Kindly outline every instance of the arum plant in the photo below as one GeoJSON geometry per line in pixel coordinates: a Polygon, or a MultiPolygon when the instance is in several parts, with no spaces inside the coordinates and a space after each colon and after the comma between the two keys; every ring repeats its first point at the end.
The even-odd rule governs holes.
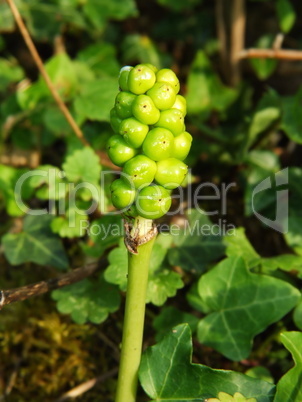
{"type": "Polygon", "coordinates": [[[123,169],[120,177],[111,184],[111,196],[113,205],[122,212],[125,219],[125,243],[128,250],[128,279],[120,365],[116,398],[116,402],[135,402],[138,378],[138,371],[141,359],[147,285],[149,265],[152,248],[157,234],[157,230],[153,220],[160,218],[168,212],[171,206],[171,191],[179,186],[187,175],[187,166],[183,161],[187,156],[191,147],[192,137],[185,129],[184,120],[186,113],[186,100],[178,94],[180,87],[178,78],[171,69],[159,69],[149,64],[140,64],[134,67],[127,66],[122,69],[119,78],[120,91],[116,98],[115,105],[111,112],[111,125],[115,134],[108,139],[107,152],[112,162],[123,169]]]}

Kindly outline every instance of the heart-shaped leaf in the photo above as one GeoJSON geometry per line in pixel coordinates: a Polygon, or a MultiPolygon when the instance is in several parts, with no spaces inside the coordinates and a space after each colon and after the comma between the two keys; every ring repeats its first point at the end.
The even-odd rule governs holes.
{"type": "Polygon", "coordinates": [[[254,336],[260,333],[271,324],[279,320],[297,304],[300,298],[300,291],[286,282],[269,276],[250,273],[243,259],[239,257],[230,257],[221,262],[209,272],[203,275],[199,282],[199,293],[203,302],[212,312],[200,321],[198,327],[198,340],[206,345],[211,346],[230,359],[239,360],[246,358],[250,352],[254,336]]]}
{"type": "Polygon", "coordinates": [[[302,401],[302,389],[301,385],[302,377],[302,354],[301,350],[302,338],[302,332],[285,332],[281,334],[281,340],[284,345],[291,353],[295,362],[295,366],[280,379],[277,385],[277,390],[274,402],[283,402],[287,401],[294,402],[298,402],[302,401]]]}
{"type": "Polygon", "coordinates": [[[147,349],[142,358],[139,372],[139,376],[141,384],[148,396],[152,398],[151,402],[186,402],[190,401],[195,402],[205,402],[207,398],[212,398],[217,397],[219,393],[224,392],[233,396],[237,391],[247,398],[254,398],[259,402],[272,402],[275,390],[275,386],[267,382],[249,377],[243,374],[230,371],[216,370],[200,364],[191,364],[192,348],[191,332],[188,324],[181,324],[170,331],[163,340],[156,345],[147,349]]]}

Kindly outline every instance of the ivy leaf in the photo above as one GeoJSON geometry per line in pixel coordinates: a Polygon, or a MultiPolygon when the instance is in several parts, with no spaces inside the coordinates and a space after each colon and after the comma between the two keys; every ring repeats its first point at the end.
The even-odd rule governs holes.
{"type": "Polygon", "coordinates": [[[23,78],[24,74],[21,68],[13,61],[8,60],[3,58],[0,58],[0,85],[1,91],[4,91],[10,83],[15,82],[21,81],[22,77],[23,78]]]}
{"type": "Polygon", "coordinates": [[[283,254],[278,256],[267,258],[263,258],[261,259],[261,263],[263,271],[268,273],[277,269],[280,269],[286,272],[295,271],[297,272],[297,276],[302,279],[302,256],[298,255],[287,254],[283,254]]]}
{"type": "Polygon", "coordinates": [[[86,254],[93,257],[98,258],[103,255],[105,250],[110,247],[118,244],[120,239],[124,234],[124,230],[123,223],[122,219],[120,215],[104,215],[102,218],[92,221],[89,230],[89,239],[87,244],[82,244],[82,247],[86,254]]]}
{"type": "Polygon", "coordinates": [[[81,61],[99,76],[108,76],[117,77],[119,73],[120,67],[116,58],[116,50],[114,46],[109,43],[103,42],[105,43],[96,43],[87,47],[79,52],[76,58],[81,61]]]}
{"type": "MultiPolygon", "coordinates": [[[[70,99],[75,95],[77,87],[77,78],[74,69],[73,63],[66,53],[59,53],[46,62],[45,67],[55,87],[64,99],[70,99]]],[[[34,109],[41,100],[49,98],[51,96],[48,88],[43,78],[40,75],[38,81],[26,87],[20,87],[17,92],[18,103],[22,109],[34,109]]]]}
{"type": "Polygon", "coordinates": [[[250,352],[254,336],[262,332],[271,324],[279,320],[295,306],[300,298],[300,292],[296,288],[284,281],[263,275],[255,274],[249,272],[244,261],[241,257],[230,257],[221,262],[209,272],[203,275],[199,281],[199,294],[204,303],[213,311],[200,321],[198,327],[198,338],[200,342],[214,348],[230,359],[237,361],[247,358],[250,352]]]}
{"type": "Polygon", "coordinates": [[[57,167],[49,165],[41,165],[31,173],[33,173],[29,180],[29,184],[32,188],[36,189],[36,195],[39,199],[46,200],[58,200],[65,197],[66,193],[66,185],[64,185],[64,180],[62,180],[62,173],[57,167]]]}
{"type": "Polygon", "coordinates": [[[295,362],[295,366],[287,373],[280,379],[277,385],[277,390],[274,402],[283,402],[287,401],[296,402],[300,402],[302,399],[302,390],[301,386],[302,370],[302,355],[301,351],[302,337],[302,332],[285,332],[281,334],[281,340],[284,345],[291,353],[295,362]]]}
{"type": "Polygon", "coordinates": [[[104,322],[110,313],[114,312],[119,308],[120,302],[120,294],[117,288],[107,283],[104,279],[102,275],[100,275],[98,280],[94,280],[85,279],[81,281],[63,288],[54,290],[52,293],[52,298],[57,301],[57,307],[59,311],[64,314],[71,314],[72,319],[78,324],[83,324],[89,321],[96,324],[104,322]]]}
{"type": "Polygon", "coordinates": [[[55,217],[51,223],[51,227],[52,231],[62,237],[72,238],[84,236],[89,225],[88,217],[86,213],[78,209],[72,208],[68,208],[66,212],[65,216],[59,216],[55,217]]]}
{"type": "Polygon", "coordinates": [[[203,51],[199,50],[193,62],[188,76],[188,80],[187,84],[188,88],[187,95],[187,102],[188,114],[195,115],[202,113],[206,117],[211,110],[214,109],[220,111],[226,110],[235,100],[238,94],[236,90],[224,86],[213,70],[209,59],[203,51]]]}
{"type": "MultiPolygon", "coordinates": [[[[260,80],[264,80],[268,78],[275,70],[277,66],[277,61],[274,59],[261,59],[253,58],[255,59],[250,59],[250,62],[257,76],[260,80]]],[[[272,47],[275,36],[271,35],[263,35],[257,42],[255,47],[258,48],[263,49],[270,48],[272,47]]]]}
{"type": "Polygon", "coordinates": [[[28,171],[24,169],[18,169],[10,167],[11,166],[0,165],[0,198],[3,199],[6,209],[7,213],[11,216],[23,216],[27,210],[27,206],[23,203],[23,205],[18,202],[22,201],[23,202],[28,199],[32,194],[32,190],[27,179],[22,184],[20,191],[16,192],[15,189],[19,179],[23,180],[22,179],[22,175],[27,173],[28,171]]]}
{"type": "Polygon", "coordinates": [[[280,269],[286,272],[297,271],[298,277],[302,277],[302,255],[284,254],[268,258],[262,258],[253,247],[246,236],[244,228],[236,228],[236,232],[234,236],[227,236],[223,239],[227,247],[226,252],[227,257],[242,257],[249,268],[253,268],[259,265],[261,266],[264,273],[270,273],[275,270],[280,269]]]}
{"type": "Polygon", "coordinates": [[[294,9],[290,1],[288,0],[277,0],[276,7],[277,14],[279,22],[281,29],[284,33],[288,33],[290,31],[294,24],[296,19],[296,14],[294,9]]]}
{"type": "Polygon", "coordinates": [[[302,88],[300,88],[295,95],[286,97],[282,97],[282,118],[281,127],[289,138],[298,144],[302,144],[302,116],[300,112],[301,108],[302,96],[302,88]]]}
{"type": "Polygon", "coordinates": [[[295,308],[293,314],[293,320],[295,324],[298,329],[302,330],[302,296],[301,299],[299,303],[295,308]]]}
{"type": "Polygon", "coordinates": [[[182,323],[186,323],[189,324],[191,331],[195,333],[199,319],[195,316],[191,314],[181,311],[173,306],[169,306],[163,308],[159,314],[155,318],[153,322],[153,326],[156,330],[156,334],[155,338],[157,342],[162,339],[173,327],[182,323]]]}
{"type": "Polygon", "coordinates": [[[122,20],[128,17],[132,17],[137,15],[137,10],[136,5],[134,0],[124,0],[122,3],[118,0],[113,0],[109,2],[105,0],[90,0],[89,2],[85,2],[83,8],[83,12],[96,28],[103,29],[104,26],[107,19],[113,19],[122,20]]]}
{"type": "Polygon", "coordinates": [[[176,295],[178,289],[183,288],[184,284],[179,274],[170,270],[171,269],[164,268],[159,271],[153,274],[151,273],[149,277],[147,289],[146,303],[151,303],[157,306],[161,306],[166,302],[167,298],[172,297],[176,295]]]}
{"type": "Polygon", "coordinates": [[[172,232],[175,246],[168,251],[168,258],[171,265],[179,266],[185,270],[195,273],[204,272],[207,266],[210,262],[214,261],[223,255],[225,247],[222,242],[222,238],[219,232],[216,235],[216,230],[214,230],[213,225],[205,214],[203,214],[196,210],[192,209],[187,212],[188,220],[187,224],[184,228],[177,231],[173,230],[172,232]]]}
{"type": "MultiPolygon", "coordinates": [[[[146,302],[150,302],[158,306],[164,304],[167,298],[175,295],[177,290],[185,285],[182,282],[180,275],[161,265],[167,251],[163,246],[171,241],[166,234],[160,234],[157,238],[152,252],[147,291],[146,302]]],[[[111,251],[108,256],[109,264],[104,274],[105,279],[110,283],[118,285],[123,292],[127,289],[128,257],[127,251],[123,241],[121,241],[118,247],[111,251]]]]}
{"type": "Polygon", "coordinates": [[[74,183],[83,182],[87,182],[94,185],[99,183],[100,179],[101,167],[99,158],[93,150],[89,147],[85,147],[75,151],[71,154],[67,156],[65,163],[63,164],[63,168],[66,174],[68,180],[74,183]]]}
{"type": "MultiPolygon", "coordinates": [[[[253,116],[249,129],[248,138],[249,136],[248,146],[252,145],[261,133],[268,129],[272,124],[278,120],[281,114],[280,108],[276,105],[271,104],[269,105],[259,105],[258,109],[253,116]]],[[[261,101],[263,101],[263,97],[262,99],[261,101]]]]}
{"type": "Polygon", "coordinates": [[[224,242],[227,246],[226,251],[226,255],[229,257],[242,257],[249,268],[255,267],[261,260],[260,254],[258,254],[250,243],[245,234],[245,228],[236,228],[236,232],[234,236],[227,236],[224,238],[224,242]]]}
{"type": "Polygon", "coordinates": [[[274,189],[268,189],[265,191],[258,193],[256,197],[253,198],[253,191],[258,184],[272,174],[277,173],[280,168],[279,158],[272,151],[258,150],[251,150],[245,159],[249,166],[245,173],[246,184],[244,197],[245,209],[245,215],[249,216],[253,215],[255,209],[258,212],[268,207],[275,202],[276,195],[274,189]]]}
{"type": "Polygon", "coordinates": [[[139,371],[139,376],[142,387],[150,398],[152,398],[151,402],[185,402],[190,401],[199,402],[204,402],[205,399],[218,396],[219,392],[224,392],[233,395],[238,392],[248,398],[254,397],[259,402],[272,402],[275,390],[275,386],[264,381],[252,378],[240,373],[229,371],[219,370],[215,370],[203,365],[191,363],[192,349],[192,344],[190,328],[187,324],[183,324],[176,327],[158,344],[147,349],[143,355],[139,371]]]}
{"type": "Polygon", "coordinates": [[[23,232],[16,234],[8,233],[2,237],[2,244],[6,258],[13,265],[17,265],[28,262],[32,262],[46,266],[52,266],[61,269],[66,269],[68,266],[68,262],[66,254],[59,238],[51,232],[50,225],[53,218],[49,215],[34,216],[29,215],[24,218],[23,232]]]}
{"type": "Polygon", "coordinates": [[[79,96],[75,100],[74,106],[76,111],[79,118],[101,121],[110,122],[110,111],[114,104],[114,100],[118,89],[116,79],[107,77],[106,79],[101,79],[86,83],[83,87],[79,96]]]}

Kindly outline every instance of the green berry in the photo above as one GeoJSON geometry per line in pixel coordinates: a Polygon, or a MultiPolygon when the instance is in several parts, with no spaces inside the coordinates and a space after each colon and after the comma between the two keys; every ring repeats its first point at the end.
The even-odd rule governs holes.
{"type": "Polygon", "coordinates": [[[182,161],[186,158],[189,153],[191,146],[192,140],[192,136],[186,131],[181,134],[176,137],[175,137],[172,150],[171,156],[178,159],[182,161]]]}
{"type": "Polygon", "coordinates": [[[155,105],[158,109],[163,110],[170,109],[173,105],[175,102],[176,98],[176,94],[174,88],[169,84],[162,82],[158,82],[154,84],[154,85],[147,93],[147,94],[153,101],[155,105]]]}
{"type": "Polygon", "coordinates": [[[136,200],[136,208],[139,215],[147,219],[157,219],[165,215],[169,210],[171,206],[171,198],[167,190],[161,186],[155,185],[151,185],[153,186],[148,186],[142,189],[139,193],[136,200]]]}
{"type": "Polygon", "coordinates": [[[167,189],[171,190],[177,188],[183,181],[187,173],[188,169],[187,165],[175,158],[170,158],[157,162],[157,171],[155,177],[155,181],[167,189]]]}
{"type": "Polygon", "coordinates": [[[129,92],[119,92],[116,98],[115,103],[115,108],[118,116],[122,119],[124,119],[132,116],[132,105],[135,99],[136,99],[136,95],[133,94],[129,92]]]}
{"type": "Polygon", "coordinates": [[[112,182],[110,189],[111,191],[111,197],[113,205],[118,209],[122,209],[126,208],[134,202],[136,193],[135,189],[129,184],[122,180],[122,179],[118,179],[112,182]]]}
{"type": "Polygon", "coordinates": [[[143,63],[140,65],[145,66],[149,68],[156,74],[158,70],[158,68],[153,65],[149,63],[143,63]]]}
{"type": "Polygon", "coordinates": [[[128,146],[122,136],[118,135],[113,135],[113,136],[109,138],[106,149],[109,157],[114,164],[118,166],[122,166],[129,160],[135,156],[137,152],[136,150],[128,146]]]}
{"type": "Polygon", "coordinates": [[[185,131],[184,121],[184,117],[182,113],[177,109],[167,109],[169,110],[165,110],[160,113],[160,117],[155,125],[158,127],[162,127],[167,129],[171,131],[172,132],[174,136],[176,136],[180,134],[184,131],[185,131]]]}
{"type": "Polygon", "coordinates": [[[135,118],[144,124],[151,125],[155,124],[158,121],[160,117],[160,111],[157,109],[152,100],[149,96],[145,95],[141,95],[137,96],[133,103],[132,108],[132,112],[135,118]]]}
{"type": "Polygon", "coordinates": [[[170,84],[174,89],[176,93],[176,95],[179,91],[180,87],[179,81],[176,75],[172,70],[168,69],[160,69],[156,74],[156,78],[157,82],[164,82],[170,84]]]}
{"type": "Polygon", "coordinates": [[[143,64],[139,64],[130,71],[128,79],[128,86],[130,91],[137,95],[143,94],[144,93],[150,89],[154,84],[156,80],[156,77],[154,71],[149,67],[143,64]]]}
{"type": "Polygon", "coordinates": [[[134,218],[138,216],[139,215],[136,207],[133,203],[127,210],[123,212],[123,215],[126,217],[130,218],[134,218]]]}
{"type": "Polygon", "coordinates": [[[129,180],[133,184],[135,188],[140,188],[149,185],[154,179],[157,167],[155,162],[149,158],[143,155],[138,155],[131,159],[124,165],[123,172],[127,177],[122,176],[124,180],[129,180]]]}
{"type": "Polygon", "coordinates": [[[120,70],[119,79],[119,86],[122,91],[129,91],[128,83],[128,79],[129,73],[133,67],[129,66],[125,66],[120,70]]]}
{"type": "Polygon", "coordinates": [[[148,125],[144,124],[132,117],[122,121],[119,127],[119,132],[122,136],[123,134],[124,139],[128,145],[134,148],[138,148],[142,146],[142,144],[144,141],[149,130],[149,129],[148,125]]]}
{"type": "Polygon", "coordinates": [[[174,137],[172,133],[168,130],[160,127],[153,129],[149,131],[143,144],[143,150],[144,154],[154,161],[158,161],[169,158],[173,149],[174,137]]]}
{"type": "Polygon", "coordinates": [[[115,107],[111,109],[110,114],[110,120],[111,126],[113,130],[116,134],[119,134],[119,130],[122,119],[119,118],[116,111],[115,107]]]}
{"type": "Polygon", "coordinates": [[[182,112],[183,116],[186,116],[187,112],[186,99],[182,96],[177,94],[175,102],[171,107],[179,110],[182,112]]]}

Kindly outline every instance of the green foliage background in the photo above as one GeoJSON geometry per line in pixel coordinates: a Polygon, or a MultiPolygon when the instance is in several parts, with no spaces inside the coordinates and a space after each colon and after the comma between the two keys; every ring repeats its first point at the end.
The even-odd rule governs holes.
{"type": "MultiPolygon", "coordinates": [[[[217,40],[217,12],[214,1],[202,0],[137,0],[15,0],[54,84],[81,128],[91,147],[84,147],[71,130],[52,98],[16,27],[7,2],[0,2],[0,225],[1,244],[0,289],[9,289],[50,278],[100,258],[101,270],[92,277],[39,298],[5,307],[0,314],[0,396],[9,401],[53,401],[66,391],[85,381],[108,372],[117,366],[122,327],[124,292],[126,288],[126,250],[122,240],[123,227],[120,216],[107,214],[113,211],[108,189],[113,176],[104,151],[110,133],[109,114],[118,90],[117,79],[121,66],[143,62],[173,69],[179,77],[188,108],[187,129],[195,139],[187,162],[192,168],[191,185],[184,190],[191,195],[200,183],[236,183],[228,192],[226,211],[216,199],[204,198],[198,205],[202,210],[219,212],[207,217],[191,205],[176,216],[162,219],[161,224],[185,223],[209,228],[207,233],[188,234],[183,227],[176,233],[161,233],[153,251],[148,290],[145,347],[157,344],[144,355],[140,373],[141,388],[138,401],[200,401],[216,397],[222,391],[232,395],[238,391],[248,398],[256,397],[258,402],[301,402],[301,354],[302,306],[300,294],[302,273],[302,100],[301,63],[268,59],[242,60],[240,83],[230,86],[233,72],[220,58],[221,43],[217,40]],[[281,175],[288,175],[289,206],[287,231],[285,221],[281,223],[284,235],[264,225],[253,215],[252,202],[253,190],[259,183],[285,168],[281,175]],[[22,208],[15,195],[15,187],[22,175],[33,171],[38,173],[23,183],[21,197],[27,207],[22,208]],[[217,233],[217,224],[237,226],[236,233],[217,233]],[[49,208],[50,213],[42,216],[25,215],[28,207],[35,210],[49,208]],[[94,191],[81,187],[84,182],[90,184],[94,191]],[[91,205],[95,206],[93,213],[85,213],[91,205]],[[100,183],[100,175],[105,174],[106,181],[100,183]],[[175,389],[175,377],[182,386],[175,389]],[[101,227],[100,233],[91,229],[101,227]]],[[[270,48],[279,32],[285,34],[284,47],[301,49],[302,6],[298,0],[246,0],[245,47],[270,48]]],[[[82,401],[112,401],[116,379],[112,376],[78,398],[82,401]]],[[[253,203],[258,212],[271,219],[275,218],[276,188],[258,194],[253,203]]],[[[213,196],[213,191],[207,186],[201,195],[213,196]]]]}

